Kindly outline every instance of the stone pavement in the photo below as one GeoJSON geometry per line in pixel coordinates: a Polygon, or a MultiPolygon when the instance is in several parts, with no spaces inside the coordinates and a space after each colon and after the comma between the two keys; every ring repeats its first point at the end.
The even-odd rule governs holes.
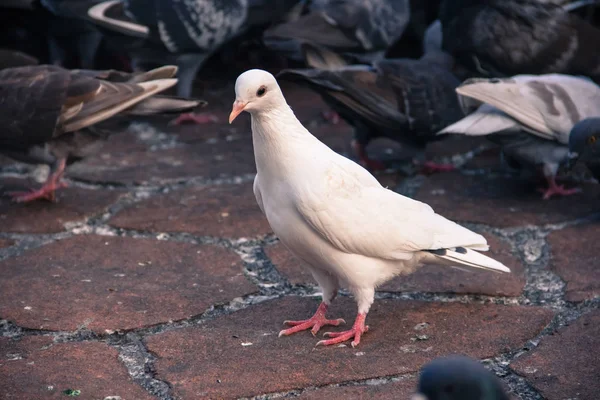
{"type": "MultiPolygon", "coordinates": [[[[381,287],[367,321],[371,328],[358,347],[313,348],[318,339],[306,332],[278,339],[283,320],[310,317],[319,302],[318,290],[309,276],[273,236],[252,195],[254,165],[248,115],[232,126],[225,122],[234,94],[231,80],[227,85],[217,82],[207,88],[208,110],[219,115],[220,124],[168,126],[166,118],[134,123],[127,131],[111,137],[100,153],[68,167],[69,188],[58,193],[58,202],[15,205],[2,198],[0,209],[0,398],[21,400],[75,398],[100,400],[272,398],[333,399],[406,399],[413,390],[420,367],[433,358],[458,352],[486,362],[518,399],[599,399],[600,285],[598,246],[600,239],[600,185],[585,183],[582,195],[542,202],[533,181],[509,175],[499,167],[498,152],[483,140],[458,139],[431,145],[427,153],[436,159],[455,162],[461,171],[426,177],[403,167],[376,175],[389,188],[429,203],[440,213],[486,235],[492,246],[491,254],[513,269],[510,275],[428,266],[409,277],[395,279],[381,287]]],[[[297,114],[313,133],[337,151],[348,155],[351,130],[346,124],[330,125],[319,114],[327,109],[316,94],[288,84],[283,90],[297,114]]],[[[43,179],[44,170],[2,159],[0,180],[3,192],[43,179]]],[[[354,320],[356,303],[344,291],[331,308],[330,316],[354,320]]],[[[405,156],[394,143],[383,142],[370,147],[371,152],[397,166],[405,156]]]]}

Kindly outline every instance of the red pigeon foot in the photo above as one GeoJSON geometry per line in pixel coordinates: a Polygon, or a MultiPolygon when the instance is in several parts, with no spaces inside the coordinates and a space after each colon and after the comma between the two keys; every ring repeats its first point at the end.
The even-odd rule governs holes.
{"type": "Polygon", "coordinates": [[[315,345],[317,346],[324,345],[322,346],[332,345],[344,342],[351,339],[355,339],[351,343],[351,347],[356,347],[360,342],[361,336],[368,331],[369,327],[365,325],[366,313],[359,313],[352,328],[349,330],[341,332],[328,332],[324,334],[325,337],[329,337],[333,339],[321,340],[315,345]]]}
{"type": "Polygon", "coordinates": [[[324,111],[322,114],[326,121],[330,122],[332,124],[337,125],[340,121],[340,117],[338,113],[334,111],[324,111]]]}
{"type": "Polygon", "coordinates": [[[60,162],[56,171],[50,175],[44,185],[39,189],[28,192],[10,192],[9,194],[12,198],[13,201],[21,203],[33,201],[39,199],[46,199],[50,201],[55,201],[55,192],[57,189],[64,188],[68,186],[66,183],[61,181],[66,165],[66,160],[62,159],[60,162]]]}
{"type": "Polygon", "coordinates": [[[298,321],[284,321],[284,324],[292,326],[292,328],[286,329],[279,332],[279,337],[286,336],[302,331],[310,329],[313,336],[317,334],[321,327],[329,325],[334,326],[338,326],[345,323],[344,319],[328,320],[325,317],[328,305],[322,302],[315,313],[310,319],[298,321]]]}
{"type": "Polygon", "coordinates": [[[355,153],[359,159],[359,163],[364,167],[371,171],[381,171],[387,169],[384,163],[377,160],[373,160],[369,158],[366,151],[365,146],[359,143],[354,139],[351,144],[353,149],[355,153]]]}
{"type": "Polygon", "coordinates": [[[188,123],[198,124],[215,123],[219,122],[218,117],[212,114],[204,114],[186,113],[182,113],[175,119],[170,122],[169,125],[180,125],[187,122],[188,123]]]}
{"type": "Polygon", "coordinates": [[[567,196],[582,192],[580,188],[565,189],[563,185],[558,185],[556,182],[555,177],[547,177],[548,185],[548,189],[540,188],[537,190],[543,193],[543,199],[546,200],[550,199],[553,195],[562,196],[567,196]]]}
{"type": "Polygon", "coordinates": [[[456,168],[455,166],[451,164],[440,164],[430,161],[426,161],[428,162],[423,163],[421,170],[422,173],[427,174],[432,174],[442,172],[449,172],[457,169],[456,168]]]}

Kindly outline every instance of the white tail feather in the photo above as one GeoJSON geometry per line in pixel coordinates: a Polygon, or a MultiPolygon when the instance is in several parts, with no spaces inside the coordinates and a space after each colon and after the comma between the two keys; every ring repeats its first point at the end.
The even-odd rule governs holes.
{"type": "Polygon", "coordinates": [[[469,136],[483,136],[507,130],[516,130],[519,126],[518,122],[499,110],[493,108],[487,105],[483,105],[478,110],[462,119],[438,132],[438,134],[461,134],[469,136]]]}
{"type": "Polygon", "coordinates": [[[494,271],[495,272],[502,272],[511,273],[510,269],[499,262],[491,258],[472,250],[464,248],[460,248],[466,250],[466,253],[458,252],[447,248],[444,255],[435,254],[435,256],[457,264],[464,265],[471,267],[494,271]]]}

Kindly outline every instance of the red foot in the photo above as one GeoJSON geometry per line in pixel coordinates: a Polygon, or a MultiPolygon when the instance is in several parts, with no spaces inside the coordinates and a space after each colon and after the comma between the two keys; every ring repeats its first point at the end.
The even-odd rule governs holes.
{"type": "Polygon", "coordinates": [[[581,192],[580,188],[565,189],[563,185],[559,185],[557,184],[554,176],[546,178],[548,182],[548,189],[540,188],[537,190],[543,193],[543,199],[546,200],[550,199],[553,195],[564,196],[572,195],[581,192]]]}
{"type": "Polygon", "coordinates": [[[316,346],[322,345],[324,346],[337,344],[351,339],[355,339],[351,343],[351,347],[356,347],[360,342],[361,336],[368,331],[369,327],[365,325],[366,314],[358,314],[354,324],[350,330],[341,332],[328,332],[323,335],[333,339],[322,340],[317,343],[316,346]]]}
{"type": "Polygon", "coordinates": [[[366,152],[365,146],[359,143],[354,139],[351,144],[354,151],[359,159],[359,163],[364,167],[372,171],[381,171],[386,169],[386,165],[382,162],[377,160],[373,160],[369,158],[366,152]]]}
{"type": "Polygon", "coordinates": [[[426,162],[422,164],[421,172],[425,174],[430,174],[442,172],[449,172],[457,169],[456,168],[455,166],[451,164],[440,164],[430,161],[426,162]]]}
{"type": "Polygon", "coordinates": [[[342,319],[328,320],[324,317],[328,307],[328,305],[322,302],[313,316],[309,320],[295,321],[284,321],[284,324],[292,326],[292,328],[286,329],[279,332],[279,337],[291,335],[291,334],[310,329],[313,336],[317,334],[321,327],[328,325],[337,326],[346,322],[342,319]]]}
{"type": "Polygon", "coordinates": [[[47,181],[40,189],[27,192],[12,192],[8,193],[12,198],[13,201],[18,202],[28,202],[39,199],[46,199],[50,201],[55,201],[55,190],[69,186],[66,183],[61,181],[67,161],[63,159],[60,162],[56,171],[48,177],[47,181]]]}
{"type": "Polygon", "coordinates": [[[208,114],[182,113],[175,119],[170,122],[169,125],[180,125],[186,122],[197,124],[215,123],[219,122],[219,118],[214,115],[208,114]]]}
{"type": "Polygon", "coordinates": [[[338,113],[334,111],[324,111],[322,114],[326,121],[330,122],[332,124],[337,125],[340,121],[340,117],[338,113]]]}

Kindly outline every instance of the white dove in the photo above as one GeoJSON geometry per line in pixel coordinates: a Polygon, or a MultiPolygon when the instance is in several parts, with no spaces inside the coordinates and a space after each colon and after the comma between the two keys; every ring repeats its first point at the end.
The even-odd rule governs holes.
{"type": "Polygon", "coordinates": [[[236,98],[229,118],[230,124],[243,110],[250,113],[257,174],[254,181],[254,191],[258,204],[274,232],[288,249],[305,264],[322,290],[323,296],[322,302],[313,317],[304,321],[284,321],[293,328],[282,330],[279,336],[310,329],[314,335],[325,325],[339,326],[344,320],[327,320],[325,315],[329,305],[336,296],[339,287],[347,287],[358,303],[358,313],[353,327],[347,331],[324,334],[332,339],[319,341],[316,345],[332,345],[352,339],[352,347],[359,344],[361,337],[369,328],[365,324],[366,316],[374,300],[374,288],[395,276],[411,273],[424,263],[463,265],[495,271],[511,272],[506,266],[475,251],[487,251],[488,246],[485,238],[437,214],[426,204],[403,196],[385,188],[362,166],[336,153],[316,138],[300,123],[287,103],[274,76],[264,70],[252,69],[238,76],[235,86],[236,98]]]}

